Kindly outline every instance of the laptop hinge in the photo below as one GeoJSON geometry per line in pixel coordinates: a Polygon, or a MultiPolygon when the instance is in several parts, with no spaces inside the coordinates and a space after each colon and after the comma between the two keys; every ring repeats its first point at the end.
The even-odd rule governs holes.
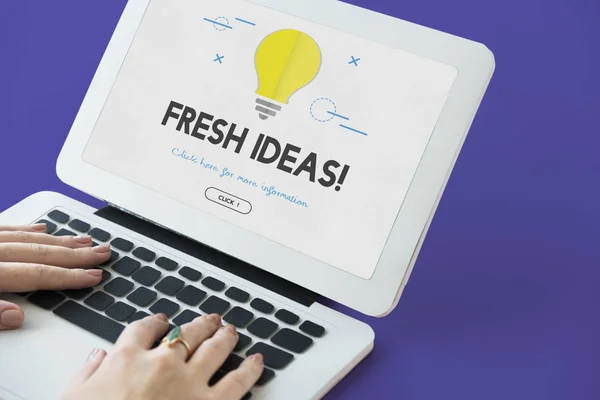
{"type": "Polygon", "coordinates": [[[242,261],[199,242],[184,236],[130,212],[111,205],[95,212],[96,215],[182,252],[188,255],[208,263],[248,281],[252,282],[278,294],[303,305],[309,308],[317,299],[319,295],[309,290],[268,272],[242,261]]]}

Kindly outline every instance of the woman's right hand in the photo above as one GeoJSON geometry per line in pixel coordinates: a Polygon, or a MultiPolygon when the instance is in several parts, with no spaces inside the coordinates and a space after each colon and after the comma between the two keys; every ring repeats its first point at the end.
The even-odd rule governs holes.
{"type": "Polygon", "coordinates": [[[239,400],[254,386],[263,371],[263,357],[259,354],[248,357],[237,369],[229,373],[213,386],[209,386],[209,381],[233,350],[238,340],[238,334],[233,326],[222,327],[220,316],[216,314],[202,316],[181,327],[181,337],[190,345],[190,354],[183,343],[163,344],[153,349],[153,344],[165,335],[169,326],[166,316],[158,314],[135,322],[127,327],[121,335],[112,351],[108,354],[102,350],[94,350],[64,396],[63,400],[224,400],[239,400]]]}

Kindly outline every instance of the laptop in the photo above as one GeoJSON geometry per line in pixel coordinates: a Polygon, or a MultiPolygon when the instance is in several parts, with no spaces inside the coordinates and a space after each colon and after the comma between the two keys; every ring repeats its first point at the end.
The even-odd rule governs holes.
{"type": "Polygon", "coordinates": [[[320,399],[373,349],[375,338],[372,328],[319,302],[328,298],[366,315],[384,317],[394,309],[404,289],[452,169],[495,68],[493,53],[481,44],[340,2],[317,0],[132,0],[128,1],[57,161],[57,175],[66,183],[109,204],[99,210],[57,193],[40,191],[0,214],[0,225],[45,222],[51,235],[90,234],[96,244],[110,243],[113,251],[101,284],[87,290],[6,294],[1,297],[19,304],[28,316],[21,330],[0,333],[0,398],[4,400],[53,400],[58,399],[92,348],[109,349],[129,323],[151,313],[166,312],[172,325],[181,325],[202,314],[219,313],[241,333],[238,345],[220,371],[221,376],[247,356],[260,351],[265,356],[265,372],[246,398],[271,400],[320,399]]]}

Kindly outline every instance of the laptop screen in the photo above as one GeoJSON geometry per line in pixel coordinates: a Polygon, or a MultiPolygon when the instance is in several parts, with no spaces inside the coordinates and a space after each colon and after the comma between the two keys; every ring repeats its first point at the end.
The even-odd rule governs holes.
{"type": "Polygon", "coordinates": [[[82,156],[84,161],[337,268],[365,279],[371,278],[457,74],[456,68],[242,0],[199,1],[195,0],[152,0],[82,156]]]}

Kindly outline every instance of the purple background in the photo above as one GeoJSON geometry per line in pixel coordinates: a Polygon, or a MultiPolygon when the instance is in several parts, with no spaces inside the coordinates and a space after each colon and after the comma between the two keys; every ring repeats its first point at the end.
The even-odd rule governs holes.
{"type": "MultiPolygon", "coordinates": [[[[600,234],[599,223],[600,133],[595,118],[599,111],[599,70],[600,4],[597,0],[507,0],[501,1],[461,0],[350,0],[355,4],[485,43],[496,53],[497,69],[433,223],[412,278],[397,309],[388,317],[377,321],[337,307],[372,325],[376,332],[376,347],[371,356],[329,394],[326,399],[459,399],[463,400],[550,399],[600,399],[600,234]]],[[[0,13],[0,211],[41,189],[58,191],[98,207],[100,203],[59,182],[54,172],[55,160],[126,1],[78,0],[3,0],[0,13]]]]}

